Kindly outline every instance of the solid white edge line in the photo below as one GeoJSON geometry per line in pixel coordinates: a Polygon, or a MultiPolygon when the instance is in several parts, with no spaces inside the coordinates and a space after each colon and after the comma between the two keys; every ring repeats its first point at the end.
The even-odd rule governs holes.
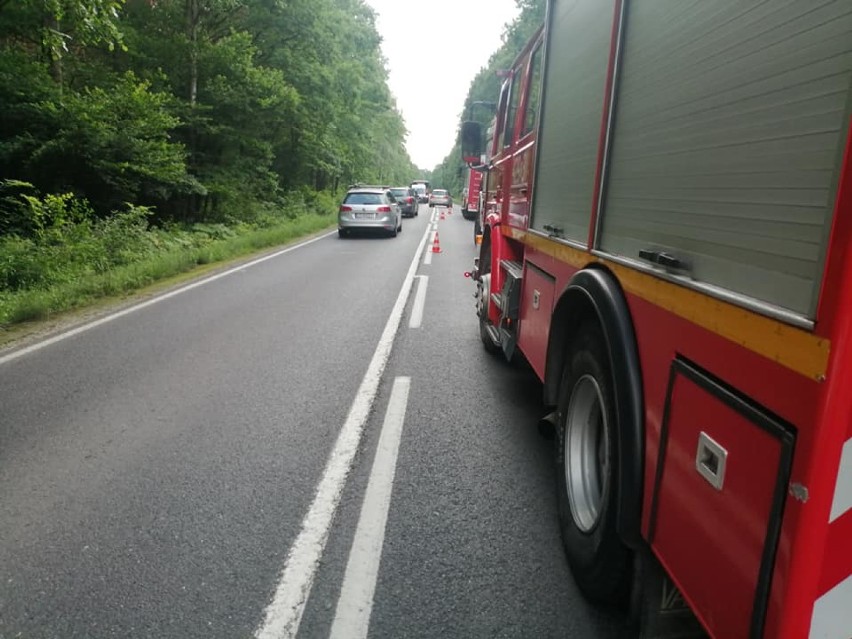
{"type": "Polygon", "coordinates": [[[296,636],[310,590],[329,535],[330,527],[363,433],[363,429],[378,391],[378,387],[389,357],[394,338],[397,333],[423,249],[429,236],[427,231],[423,236],[413,258],[398,296],[372,358],[330,455],[313,500],[303,520],[300,531],[290,549],[273,598],[266,610],[263,622],[254,635],[259,639],[273,639],[292,638],[296,636]]]}
{"type": "Polygon", "coordinates": [[[328,237],[337,231],[332,231],[311,239],[216,274],[134,305],[107,316],[82,325],[42,341],[9,353],[0,357],[0,365],[1,365],[47,347],[51,345],[108,323],[125,316],[181,294],[261,263],[270,260],[328,237]]]}
{"type": "Polygon", "coordinates": [[[352,544],[333,623],[329,635],[330,639],[362,639],[367,637],[381,557],[399,450],[411,381],[409,377],[397,377],[394,382],[354,538],[352,544]]]}
{"type": "Polygon", "coordinates": [[[829,522],[832,522],[851,508],[852,508],[852,439],[848,439],[845,443],[843,447],[838,473],[829,522]]]}
{"type": "Polygon", "coordinates": [[[852,635],[852,608],[850,604],[852,600],[852,576],[850,576],[816,600],[813,610],[809,639],[849,639],[852,635]]]}
{"type": "Polygon", "coordinates": [[[422,323],[424,311],[426,294],[428,283],[428,276],[422,275],[417,276],[418,281],[419,279],[409,323],[409,328],[420,328],[422,323]]]}

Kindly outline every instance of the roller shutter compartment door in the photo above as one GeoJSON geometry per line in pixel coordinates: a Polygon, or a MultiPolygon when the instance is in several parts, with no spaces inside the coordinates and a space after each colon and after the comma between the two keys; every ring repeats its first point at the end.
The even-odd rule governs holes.
{"type": "Polygon", "coordinates": [[[694,280],[813,318],[852,105],[852,2],[685,2],[681,0],[630,1],[616,98],[614,128],[598,247],[603,251],[636,259],[642,249],[667,252],[684,261],[694,280]]]}

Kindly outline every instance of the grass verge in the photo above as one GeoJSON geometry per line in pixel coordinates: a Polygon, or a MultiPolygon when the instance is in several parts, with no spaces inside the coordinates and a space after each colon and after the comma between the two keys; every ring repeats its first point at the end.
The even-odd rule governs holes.
{"type": "Polygon", "coordinates": [[[200,266],[213,264],[252,254],[263,249],[281,245],[330,227],[334,220],[327,215],[310,214],[270,227],[247,231],[232,237],[213,241],[200,247],[174,248],[103,273],[86,275],[74,280],[39,289],[0,293],[0,328],[5,330],[25,322],[47,319],[59,313],[85,307],[100,300],[140,290],[152,284],[195,269],[200,266]]]}

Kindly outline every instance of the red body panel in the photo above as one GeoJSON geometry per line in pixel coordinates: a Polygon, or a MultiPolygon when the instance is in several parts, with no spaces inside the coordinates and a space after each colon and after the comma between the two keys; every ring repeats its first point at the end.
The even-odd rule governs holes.
{"type": "Polygon", "coordinates": [[[524,271],[524,285],[522,290],[519,340],[526,344],[524,352],[529,353],[528,361],[539,377],[544,379],[545,369],[545,355],[549,337],[550,321],[554,303],[555,287],[555,281],[531,261],[527,260],[524,271]]]}
{"type": "Polygon", "coordinates": [[[674,378],[666,424],[667,432],[664,469],[657,487],[653,547],[659,559],[669,572],[680,576],[680,585],[702,617],[705,626],[718,637],[740,637],[748,635],[763,552],[770,520],[781,458],[781,444],[769,434],[679,373],[674,378]],[[706,432],[728,452],[722,493],[695,471],[697,445],[700,432],[706,432]]]}
{"type": "MultiPolygon", "coordinates": [[[[669,312],[636,296],[627,295],[642,367],[645,408],[646,446],[643,516],[643,532],[648,536],[654,484],[671,364],[678,355],[699,364],[706,370],[785,421],[795,425],[812,424],[816,421],[815,412],[823,386],[669,312]]],[[[794,623],[790,610],[798,598],[798,591],[790,593],[794,540],[809,524],[810,518],[803,519],[804,504],[788,496],[778,545],[770,595],[765,636],[775,637],[780,628],[794,623]]],[[[815,443],[811,429],[799,429],[790,482],[806,485],[812,469],[808,461],[815,443]]],[[[547,272],[555,278],[556,299],[566,287],[570,279],[579,269],[527,247],[524,262],[550,266],[547,272]]],[[[538,361],[543,358],[541,340],[526,340],[521,347],[527,359],[538,361]]],[[[671,576],[689,602],[693,604],[690,591],[681,581],[675,571],[671,576]]],[[[812,566],[801,578],[809,578],[816,589],[816,566],[812,566]]],[[[703,406],[685,406],[684,410],[700,415],[703,406]]],[[[814,556],[821,556],[821,550],[809,555],[812,565],[814,556]]],[[[596,261],[590,254],[589,263],[596,261]]]]}
{"type": "Polygon", "coordinates": [[[791,558],[794,568],[792,579],[800,574],[809,585],[812,579],[818,579],[813,598],[802,597],[792,603],[791,615],[798,623],[790,628],[779,627],[779,636],[794,637],[797,631],[806,632],[810,622],[817,623],[819,619],[812,619],[810,605],[814,599],[828,595],[842,582],[852,578],[852,507],[831,521],[832,502],[841,493],[848,497],[852,490],[852,485],[842,485],[839,465],[844,446],[848,447],[852,441],[852,329],[852,297],[848,288],[852,282],[852,253],[849,249],[852,241],[852,121],[850,123],[837,197],[832,237],[820,305],[820,328],[830,330],[832,352],[826,379],[828,384],[822,399],[813,434],[816,441],[811,452],[812,466],[808,485],[813,491],[812,522],[805,524],[797,541],[805,548],[813,548],[813,553],[801,552],[791,558]]]}
{"type": "Polygon", "coordinates": [[[480,189],[483,175],[482,172],[471,169],[469,172],[467,199],[464,205],[467,211],[479,211],[479,203],[480,189]]]}
{"type": "MultiPolygon", "coordinates": [[[[748,636],[762,563],[769,578],[763,637],[807,637],[816,623],[815,603],[852,579],[852,507],[830,519],[834,496],[852,488],[838,485],[843,444],[852,441],[852,150],[852,126],[850,122],[814,334],[831,341],[827,378],[815,380],[678,315],[668,307],[627,290],[626,297],[640,361],[644,410],[645,445],[642,532],[674,582],[714,637],[748,636]],[[778,439],[699,386],[678,377],[669,396],[673,362],[689,361],[795,438],[787,450],[792,456],[788,478],[778,472],[784,458],[778,439]],[[707,431],[730,452],[724,497],[707,484],[694,469],[698,431],[707,431]],[[779,526],[774,557],[765,553],[768,526],[774,520],[779,526]],[[668,441],[658,486],[657,470],[668,409],[668,441]]],[[[585,264],[553,257],[558,254],[510,238],[500,228],[529,229],[537,132],[499,149],[499,125],[492,150],[493,162],[486,186],[492,255],[492,292],[502,289],[501,258],[524,262],[517,346],[540,378],[545,380],[552,312],[572,277],[583,267],[601,261],[589,252],[585,264]]],[[[593,246],[605,148],[621,0],[615,0],[611,55],[606,94],[601,96],[602,122],[594,201],[590,203],[589,246],[593,246]]],[[[524,73],[537,42],[534,37],[513,65],[513,74],[524,73]]]]}

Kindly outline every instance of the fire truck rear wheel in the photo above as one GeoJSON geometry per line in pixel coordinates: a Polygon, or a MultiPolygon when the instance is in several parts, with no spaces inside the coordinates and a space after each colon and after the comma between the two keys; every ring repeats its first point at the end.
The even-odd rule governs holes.
{"type": "Polygon", "coordinates": [[[499,344],[496,344],[489,334],[488,328],[489,320],[491,269],[491,252],[489,243],[482,251],[480,257],[480,264],[483,268],[483,272],[477,282],[477,311],[480,337],[486,351],[492,354],[497,354],[502,350],[499,344]]]}
{"type": "Polygon", "coordinates": [[[477,312],[478,316],[480,337],[486,351],[492,354],[496,354],[502,351],[500,345],[495,343],[491,337],[487,328],[489,323],[488,318],[490,302],[490,274],[485,274],[477,284],[481,298],[481,305],[477,312]]]}
{"type": "Polygon", "coordinates": [[[596,323],[588,323],[580,328],[572,343],[563,374],[559,398],[557,430],[557,493],[560,524],[564,548],[576,582],[588,599],[604,603],[625,604],[629,591],[631,554],[618,537],[616,526],[618,438],[612,379],[603,334],[596,323]]]}

